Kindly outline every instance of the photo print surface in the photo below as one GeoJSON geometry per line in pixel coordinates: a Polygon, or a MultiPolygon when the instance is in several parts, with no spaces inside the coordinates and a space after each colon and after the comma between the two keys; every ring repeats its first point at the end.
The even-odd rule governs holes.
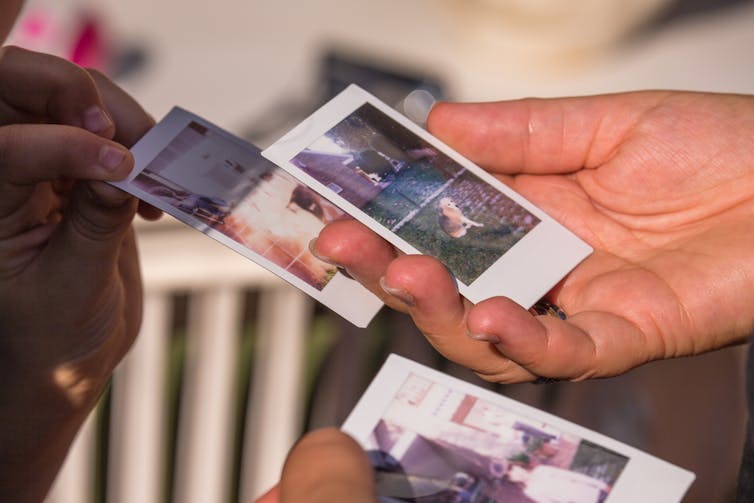
{"type": "Polygon", "coordinates": [[[503,407],[422,376],[411,374],[400,387],[370,436],[367,445],[382,490],[398,501],[423,502],[544,503],[561,502],[584,503],[600,503],[604,502],[629,461],[628,457],[562,430],[550,424],[515,414],[503,407]]]}
{"type": "Polygon", "coordinates": [[[342,426],[343,430],[357,440],[366,451],[374,469],[377,494],[381,503],[415,502],[434,503],[655,503],[681,502],[694,478],[693,473],[611,438],[558,417],[393,354],[388,358],[342,426]]]}
{"type": "Polygon", "coordinates": [[[460,294],[475,303],[494,296],[506,296],[528,309],[592,251],[590,246],[525,198],[372,95],[352,84],[262,152],[264,156],[322,195],[406,254],[425,254],[438,258],[455,277],[460,294]]]}
{"type": "Polygon", "coordinates": [[[185,110],[175,108],[134,146],[135,167],[127,180],[113,184],[133,194],[259,264],[303,291],[358,326],[366,326],[383,304],[377,297],[361,285],[338,271],[337,267],[320,260],[311,253],[308,246],[325,225],[346,216],[338,207],[262,156],[259,149],[185,110]]]}
{"type": "Polygon", "coordinates": [[[320,195],[303,185],[290,175],[265,159],[255,155],[225,137],[194,121],[186,126],[133,181],[135,185],[195,219],[202,224],[230,237],[239,243],[276,264],[318,290],[322,290],[337,272],[337,268],[314,257],[308,249],[308,244],[327,223],[343,217],[344,213],[320,195]]]}
{"type": "Polygon", "coordinates": [[[420,137],[369,103],[365,103],[294,157],[291,162],[364,212],[387,229],[413,245],[422,253],[437,257],[464,283],[471,284],[514,245],[539,223],[540,219],[420,137]]]}

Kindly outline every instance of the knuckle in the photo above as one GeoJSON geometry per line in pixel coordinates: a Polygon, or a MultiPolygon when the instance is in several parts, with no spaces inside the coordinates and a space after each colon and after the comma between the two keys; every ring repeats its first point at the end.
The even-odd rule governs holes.
{"type": "Polygon", "coordinates": [[[68,217],[71,227],[78,236],[92,243],[99,243],[112,241],[117,239],[123,234],[126,224],[120,225],[113,225],[112,222],[99,220],[89,212],[83,211],[79,208],[74,207],[69,213],[68,217]]]}
{"type": "Polygon", "coordinates": [[[21,55],[32,52],[30,51],[14,45],[8,45],[0,47],[0,62],[6,62],[15,58],[22,57],[21,55]]]}
{"type": "Polygon", "coordinates": [[[23,134],[21,128],[16,125],[6,125],[0,127],[0,172],[7,172],[7,165],[12,159],[15,146],[23,142],[23,134]]]}
{"type": "Polygon", "coordinates": [[[86,70],[74,64],[64,60],[60,60],[59,71],[53,73],[54,83],[57,92],[54,94],[63,94],[71,92],[83,91],[90,92],[96,92],[96,86],[93,79],[86,70]]]}
{"type": "Polygon", "coordinates": [[[94,68],[86,67],[84,70],[94,82],[105,81],[111,81],[108,77],[100,71],[94,68]]]}
{"type": "Polygon", "coordinates": [[[15,66],[15,62],[20,59],[22,54],[31,52],[16,46],[9,45],[0,47],[0,76],[6,78],[8,74],[12,74],[13,72],[12,68],[15,66]]]}

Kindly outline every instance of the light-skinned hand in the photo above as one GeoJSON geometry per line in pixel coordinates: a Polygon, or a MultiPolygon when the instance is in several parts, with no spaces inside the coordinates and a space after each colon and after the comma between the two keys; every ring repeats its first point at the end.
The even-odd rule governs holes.
{"type": "Polygon", "coordinates": [[[451,277],[438,261],[428,256],[400,256],[393,247],[356,221],[341,221],[326,226],[313,246],[318,255],[343,268],[394,308],[407,313],[440,353],[493,382],[527,382],[539,376],[575,380],[616,375],[652,360],[697,354],[744,341],[754,332],[754,153],[754,97],[680,92],[640,92],[591,97],[473,104],[437,104],[428,118],[428,130],[540,207],[595,248],[595,252],[575,268],[546,297],[568,313],[565,321],[549,316],[534,316],[507,298],[493,297],[474,306],[458,295],[451,277]]]}
{"type": "Polygon", "coordinates": [[[308,433],[295,445],[289,454],[283,469],[280,483],[260,498],[254,503],[327,503],[338,502],[361,503],[376,503],[375,488],[372,468],[365,453],[359,444],[346,434],[336,429],[326,428],[308,433]]]}

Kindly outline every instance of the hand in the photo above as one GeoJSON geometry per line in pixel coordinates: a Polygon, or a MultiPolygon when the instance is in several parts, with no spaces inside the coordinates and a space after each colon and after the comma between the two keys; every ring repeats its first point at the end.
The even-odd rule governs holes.
{"type": "Polygon", "coordinates": [[[4,418],[0,442],[0,464],[4,478],[0,483],[0,501],[39,501],[49,486],[80,423],[93,406],[112,371],[134,340],[141,320],[141,283],[131,222],[139,202],[102,181],[123,179],[133,167],[133,158],[124,145],[132,145],[153,123],[137,104],[105,78],[57,58],[10,47],[0,51],[0,361],[0,415],[4,418]]]}
{"type": "Polygon", "coordinates": [[[691,355],[745,341],[754,328],[754,131],[754,97],[672,92],[644,92],[579,98],[474,104],[438,104],[427,119],[430,131],[547,212],[594,247],[595,251],[546,296],[569,316],[565,321],[549,316],[533,316],[507,298],[491,298],[473,306],[459,296],[445,268],[430,256],[403,256],[368,229],[354,221],[337,222],[325,228],[315,244],[317,254],[342,267],[394,308],[407,312],[439,352],[491,381],[516,382],[532,380],[539,376],[575,380],[616,375],[651,360],[691,355]]]}
{"type": "Polygon", "coordinates": [[[258,499],[255,503],[326,503],[346,501],[350,503],[376,503],[375,491],[372,468],[364,451],[353,439],[336,429],[322,429],[308,434],[299,441],[290,452],[283,470],[280,484],[258,499]]]}

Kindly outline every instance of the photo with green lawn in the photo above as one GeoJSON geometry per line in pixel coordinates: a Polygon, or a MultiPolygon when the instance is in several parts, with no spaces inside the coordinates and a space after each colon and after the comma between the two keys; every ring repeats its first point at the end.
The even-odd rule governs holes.
{"type": "Polygon", "coordinates": [[[539,219],[498,189],[489,184],[422,138],[369,103],[365,103],[290,160],[293,164],[360,209],[379,224],[390,230],[424,254],[434,256],[443,262],[458,280],[468,285],[472,283],[539,223],[539,219]]]}

